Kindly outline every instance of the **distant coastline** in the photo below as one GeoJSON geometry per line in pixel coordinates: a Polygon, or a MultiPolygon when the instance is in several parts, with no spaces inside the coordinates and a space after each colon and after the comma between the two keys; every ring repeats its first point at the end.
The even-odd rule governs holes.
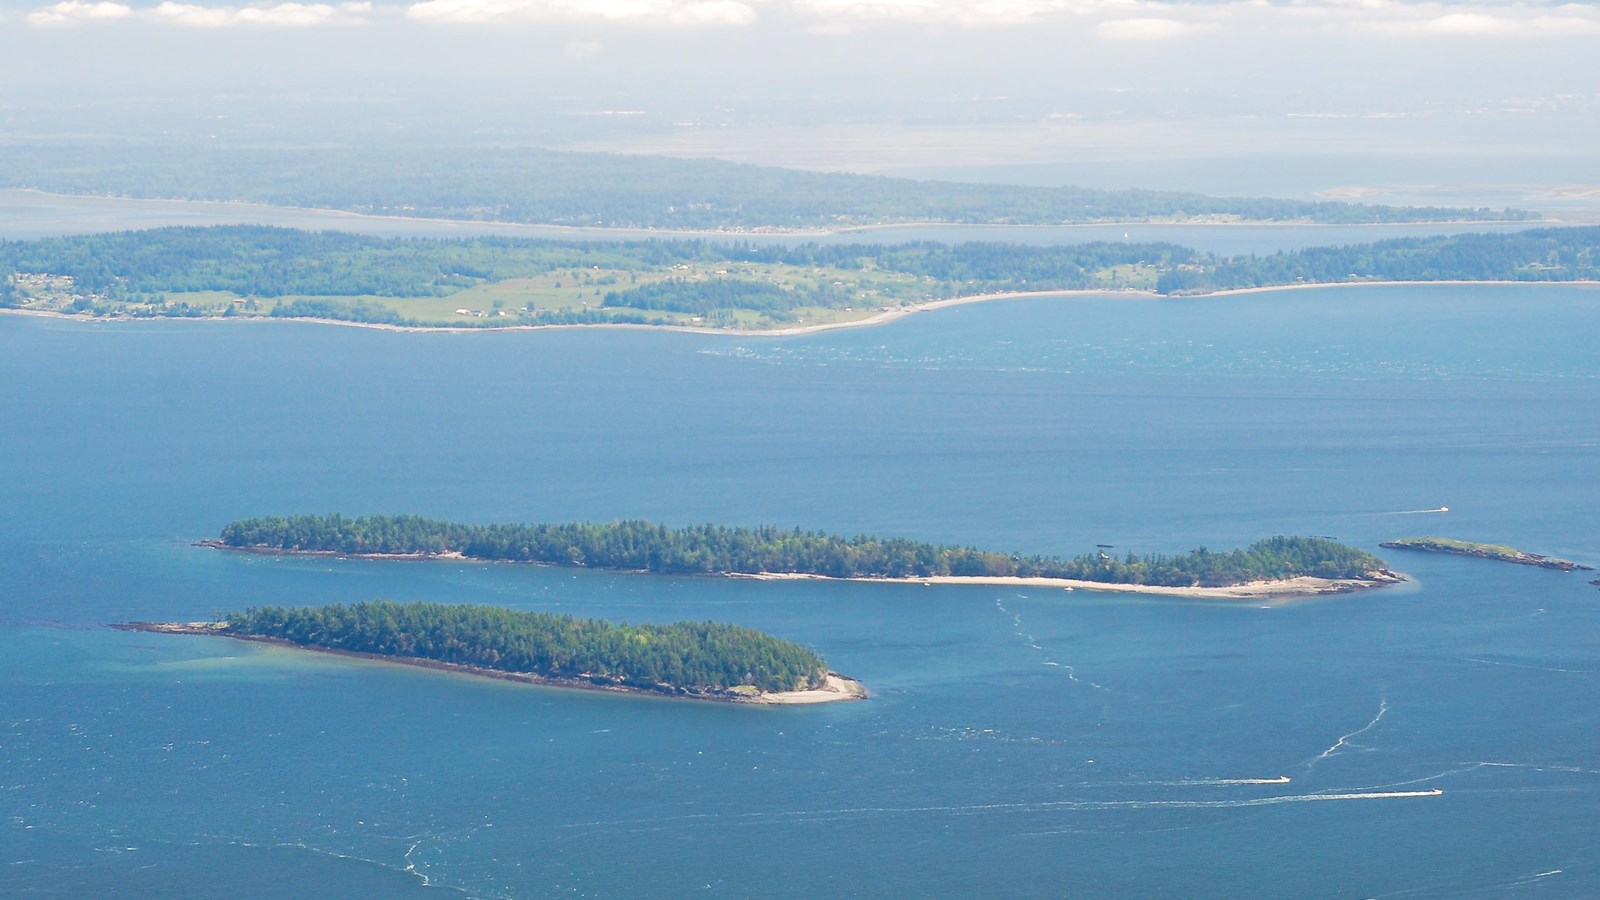
{"type": "Polygon", "coordinates": [[[1207,298],[1325,288],[1394,287],[1417,286],[1469,286],[1592,287],[1600,285],[1600,280],[1550,282],[1473,280],[1469,281],[1393,281],[1325,282],[1229,289],[1203,293],[1168,295],[1140,289],[1095,289],[995,292],[908,304],[855,320],[768,329],[720,328],[701,326],[624,323],[565,324],[464,327],[445,325],[400,325],[321,318],[253,316],[163,317],[103,316],[0,307],[0,313],[91,323],[111,323],[144,321],[257,323],[268,322],[328,325],[390,332],[467,334],[600,329],[657,331],[741,337],[786,337],[884,325],[915,314],[969,304],[1022,299],[1101,297],[1146,300],[1201,300],[1207,298]]]}
{"type": "Polygon", "coordinates": [[[548,234],[575,236],[596,235],[607,239],[614,236],[710,238],[723,237],[827,237],[903,229],[946,228],[1007,230],[1048,228],[1079,229],[1110,227],[1185,226],[1211,228],[1311,228],[1404,227],[1542,225],[1559,224],[1562,220],[1541,214],[1528,219],[1478,218],[1415,219],[1378,222],[1321,222],[1310,219],[1249,219],[1230,214],[1179,216],[1110,217],[1068,222],[969,222],[914,219],[824,227],[761,225],[697,228],[674,228],[643,226],[572,225],[487,219],[465,219],[419,215],[380,214],[322,206],[293,206],[237,200],[161,198],[105,193],[67,193],[23,187],[0,188],[0,199],[10,194],[80,202],[95,202],[160,209],[204,208],[310,216],[335,229],[339,223],[404,223],[467,233],[479,230],[511,236],[548,234]]]}
{"type": "Polygon", "coordinates": [[[158,634],[218,637],[366,661],[387,663],[531,685],[655,697],[759,705],[804,705],[862,700],[869,696],[865,686],[854,679],[829,671],[823,688],[807,690],[775,692],[703,691],[653,689],[624,685],[606,684],[580,679],[558,678],[531,673],[506,671],[418,657],[363,652],[301,644],[278,638],[230,632],[222,622],[127,622],[110,625],[117,630],[158,634]]]}

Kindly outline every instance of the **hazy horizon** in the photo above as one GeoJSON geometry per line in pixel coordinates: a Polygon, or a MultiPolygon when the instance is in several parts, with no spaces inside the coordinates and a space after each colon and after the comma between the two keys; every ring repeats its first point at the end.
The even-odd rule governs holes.
{"type": "Polygon", "coordinates": [[[1600,9],[1578,4],[1489,2],[1442,3],[1324,0],[1290,3],[1003,0],[974,4],[929,0],[426,0],[417,3],[135,4],[73,0],[52,4],[6,0],[0,12],[0,118],[11,141],[74,142],[120,140],[262,144],[477,143],[717,158],[811,169],[1017,182],[1440,203],[1478,196],[1495,203],[1592,206],[1600,135],[1593,41],[1600,32],[1600,9]]]}

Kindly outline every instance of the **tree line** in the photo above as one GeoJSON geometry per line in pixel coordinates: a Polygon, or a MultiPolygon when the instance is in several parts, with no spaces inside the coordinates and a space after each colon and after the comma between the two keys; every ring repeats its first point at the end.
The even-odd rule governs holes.
{"type": "Polygon", "coordinates": [[[281,639],[298,645],[429,660],[546,677],[669,692],[714,693],[748,685],[763,691],[786,691],[822,687],[828,668],[821,657],[802,646],[741,626],[703,622],[637,625],[480,605],[370,601],[347,605],[312,607],[260,606],[221,615],[228,633],[281,639]]]}
{"type": "Polygon", "coordinates": [[[1164,294],[1207,293],[1220,290],[1300,284],[1315,284],[1369,281],[1468,281],[1561,282],[1600,279],[1600,227],[1539,228],[1507,233],[1482,233],[1395,239],[1347,246],[1310,248],[1259,257],[1253,255],[1219,260],[1203,260],[1197,265],[1175,268],[1160,275],[1156,290],[1164,294]]]}
{"type": "Polygon", "coordinates": [[[1223,258],[1168,243],[1099,242],[1070,246],[1035,246],[989,242],[825,245],[722,244],[699,240],[654,240],[596,243],[489,237],[459,239],[385,238],[256,226],[174,227],[0,243],[0,304],[18,305],[24,299],[13,272],[71,276],[77,311],[112,312],[170,316],[215,314],[184,300],[167,303],[166,294],[213,291],[242,297],[293,298],[275,306],[270,315],[410,325],[425,324],[368,297],[434,297],[490,282],[596,268],[658,278],[683,263],[727,266],[729,274],[694,280],[672,276],[609,292],[599,306],[546,310],[525,317],[468,323],[484,327],[531,321],[547,324],[666,323],[670,312],[716,319],[744,309],[782,322],[804,307],[833,308],[912,299],[938,299],[992,292],[1091,289],[1114,286],[1108,273],[1136,269],[1166,295],[1200,294],[1227,289],[1344,282],[1475,280],[1544,282],[1600,279],[1600,227],[1544,228],[1518,232],[1409,238],[1338,247],[1320,247],[1262,256],[1223,258]],[[832,280],[859,271],[864,286],[873,272],[914,278],[886,289],[884,301],[869,301],[832,280]],[[740,275],[740,264],[790,266],[783,284],[740,275]]]}
{"type": "MultiPolygon", "coordinates": [[[[0,272],[70,275],[80,291],[105,294],[219,291],[253,297],[326,296],[434,297],[489,282],[593,267],[643,273],[686,263],[760,263],[857,271],[878,270],[913,275],[972,291],[1022,286],[1037,289],[1093,286],[1093,272],[1112,266],[1138,264],[1165,268],[1199,261],[1195,251],[1167,243],[1099,242],[1065,247],[976,242],[951,245],[925,241],[896,245],[763,245],[684,239],[596,243],[498,237],[450,238],[384,238],[263,226],[174,226],[139,231],[0,241],[0,272]]],[[[672,278],[607,295],[605,305],[643,310],[702,311],[708,307],[775,308],[803,305],[836,307],[854,302],[849,294],[822,282],[791,289],[735,278],[694,281],[672,278]]]]}
{"type": "Polygon", "coordinates": [[[1324,538],[1279,536],[1261,540],[1244,549],[1216,553],[1203,547],[1185,554],[1129,554],[1119,559],[1101,551],[1069,557],[1004,553],[897,538],[855,537],[771,526],[741,527],[706,524],[675,528],[640,520],[605,523],[465,524],[409,515],[348,517],[336,514],[255,518],[232,522],[221,529],[220,544],[233,548],[296,552],[391,555],[433,555],[456,553],[468,558],[676,574],[804,574],[843,578],[858,577],[1012,576],[1065,578],[1106,583],[1164,586],[1224,586],[1297,577],[1358,578],[1387,567],[1374,555],[1324,538]]]}

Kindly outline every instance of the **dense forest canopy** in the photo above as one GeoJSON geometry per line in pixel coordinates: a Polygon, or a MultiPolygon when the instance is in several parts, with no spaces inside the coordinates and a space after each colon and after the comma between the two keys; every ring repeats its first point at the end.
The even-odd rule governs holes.
{"type": "Polygon", "coordinates": [[[808,649],[748,628],[711,622],[634,625],[560,615],[517,611],[495,606],[372,601],[353,604],[289,608],[265,605],[223,615],[228,633],[282,639],[298,645],[430,660],[551,678],[674,692],[712,693],[750,686],[762,691],[787,691],[820,687],[828,671],[824,660],[808,649]]]}
{"type": "Polygon", "coordinates": [[[1020,576],[1066,578],[1106,583],[1169,586],[1224,586],[1297,577],[1360,578],[1387,567],[1381,558],[1323,538],[1281,536],[1264,539],[1245,549],[1216,553],[1203,547],[1182,555],[1113,556],[1100,551],[1070,558],[1002,553],[895,538],[853,537],[774,527],[733,527],[709,524],[680,528],[645,522],[473,525],[406,515],[347,517],[337,514],[248,519],[230,523],[221,530],[220,543],[230,548],[351,554],[416,555],[459,554],[467,558],[679,574],[749,574],[786,573],[841,577],[1020,576]]]}
{"type": "Polygon", "coordinates": [[[1518,219],[1537,218],[1536,214],[1514,210],[1384,206],[1260,198],[1221,198],[1182,192],[977,184],[805,171],[711,160],[554,151],[528,148],[370,147],[361,148],[165,147],[134,144],[100,147],[18,144],[0,149],[0,186],[70,193],[173,199],[247,201],[294,207],[330,208],[371,214],[564,225],[676,229],[832,228],[898,222],[1033,224],[1208,218],[1337,224],[1518,219]]]}

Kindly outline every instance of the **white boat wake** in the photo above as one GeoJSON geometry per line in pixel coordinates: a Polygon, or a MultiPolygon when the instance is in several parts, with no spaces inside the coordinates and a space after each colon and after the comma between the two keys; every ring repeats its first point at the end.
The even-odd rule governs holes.
{"type": "MultiPolygon", "coordinates": [[[[995,604],[998,611],[1011,617],[1014,633],[1025,641],[1030,648],[1043,654],[1047,653],[1046,649],[1037,643],[1035,636],[1025,631],[1020,614],[1013,613],[1003,605],[1002,599],[996,597],[995,604]]],[[[1041,661],[1044,666],[1062,669],[1070,681],[1083,684],[1096,689],[1109,692],[1109,689],[1102,685],[1077,675],[1075,667],[1067,663],[1046,658],[1041,661]]]]}
{"type": "Polygon", "coordinates": [[[1380,705],[1377,713],[1366,725],[1354,731],[1341,736],[1336,742],[1306,764],[1305,768],[1308,772],[1318,763],[1335,755],[1348,747],[1360,747],[1360,745],[1350,743],[1351,739],[1359,736],[1369,731],[1377,726],[1388,711],[1387,698],[1380,698],[1380,705]]]}

